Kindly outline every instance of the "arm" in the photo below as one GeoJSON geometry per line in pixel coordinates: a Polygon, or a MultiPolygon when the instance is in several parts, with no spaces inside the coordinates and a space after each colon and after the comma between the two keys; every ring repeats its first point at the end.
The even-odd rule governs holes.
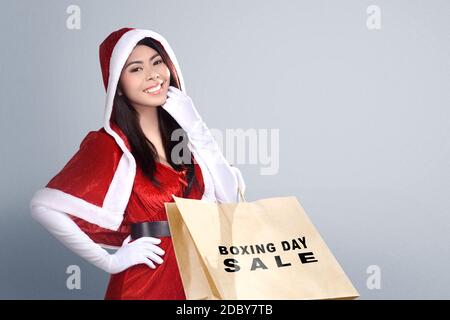
{"type": "Polygon", "coordinates": [[[197,151],[198,155],[203,161],[207,167],[213,179],[216,196],[219,202],[239,202],[238,186],[243,194],[245,191],[245,182],[239,169],[231,165],[225,158],[210,131],[198,113],[190,97],[189,97],[180,90],[170,85],[168,93],[168,98],[163,107],[180,125],[187,133],[191,146],[197,151]]]}
{"type": "Polygon", "coordinates": [[[217,143],[206,124],[200,118],[187,132],[188,137],[191,144],[193,146],[208,168],[212,176],[214,183],[216,196],[219,202],[223,203],[230,202],[239,202],[239,198],[238,187],[243,194],[245,191],[245,183],[240,170],[238,168],[231,165],[224,156],[217,143]]]}
{"type": "Polygon", "coordinates": [[[163,260],[155,254],[164,254],[163,250],[155,245],[162,241],[156,238],[144,237],[129,243],[130,236],[123,242],[122,247],[113,254],[110,254],[81,230],[75,222],[65,213],[51,209],[41,205],[34,205],[31,203],[30,207],[32,217],[36,220],[43,226],[56,238],[68,248],[92,264],[105,271],[112,274],[120,272],[134,265],[142,263],[146,264],[151,268],[156,268],[150,259],[160,264],[163,260]]]}

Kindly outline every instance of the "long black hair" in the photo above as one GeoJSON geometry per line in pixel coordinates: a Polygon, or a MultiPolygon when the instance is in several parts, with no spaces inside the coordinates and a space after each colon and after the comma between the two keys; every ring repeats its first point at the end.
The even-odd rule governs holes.
{"type": "MultiPolygon", "coordinates": [[[[162,184],[155,178],[157,151],[153,144],[144,134],[139,123],[139,115],[125,95],[119,95],[116,89],[111,117],[111,121],[117,125],[127,137],[131,148],[131,152],[135,159],[137,164],[142,170],[144,174],[156,187],[160,189],[162,184]]],[[[157,107],[157,115],[163,147],[166,155],[170,155],[167,160],[176,171],[187,169],[186,177],[188,185],[183,188],[183,197],[187,196],[193,187],[194,183],[198,186],[198,182],[195,175],[194,163],[191,152],[187,146],[188,139],[186,133],[169,113],[161,107],[157,107]],[[178,140],[172,140],[172,134],[176,130],[181,133],[178,140]],[[172,150],[176,145],[180,150],[179,154],[172,155],[172,150]],[[173,160],[173,156],[178,157],[173,160]],[[186,151],[187,155],[182,154],[186,151]]],[[[180,89],[179,79],[175,68],[168,54],[160,43],[152,38],[146,37],[135,45],[145,45],[157,51],[160,55],[170,71],[170,85],[180,89]]]]}

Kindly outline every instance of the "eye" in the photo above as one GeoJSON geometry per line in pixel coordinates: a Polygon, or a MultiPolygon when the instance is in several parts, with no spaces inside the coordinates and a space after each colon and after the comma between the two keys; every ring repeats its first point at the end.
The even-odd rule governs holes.
{"type": "Polygon", "coordinates": [[[131,72],[135,72],[140,69],[144,69],[142,67],[138,67],[133,69],[132,68],[131,72]]]}
{"type": "Polygon", "coordinates": [[[161,60],[156,61],[155,64],[158,64],[163,63],[163,60],[159,59],[161,60]]]}

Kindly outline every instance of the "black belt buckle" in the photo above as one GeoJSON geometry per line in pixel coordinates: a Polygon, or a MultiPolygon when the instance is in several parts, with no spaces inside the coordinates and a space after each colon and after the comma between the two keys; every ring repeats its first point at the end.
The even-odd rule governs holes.
{"type": "Polygon", "coordinates": [[[156,221],[152,222],[135,223],[131,224],[131,236],[133,240],[143,237],[153,237],[157,238],[164,237],[170,237],[171,235],[168,221],[156,221]]]}

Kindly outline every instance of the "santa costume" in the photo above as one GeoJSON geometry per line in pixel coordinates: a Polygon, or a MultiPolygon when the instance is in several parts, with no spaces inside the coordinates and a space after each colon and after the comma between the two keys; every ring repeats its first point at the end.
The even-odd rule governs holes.
{"type": "Polygon", "coordinates": [[[173,202],[173,194],[181,198],[186,182],[186,170],[178,171],[166,164],[155,162],[156,167],[155,176],[163,188],[156,188],[144,174],[132,155],[130,144],[125,134],[111,119],[113,104],[121,72],[131,52],[139,41],[148,37],[158,42],[166,52],[174,67],[180,88],[171,88],[168,102],[163,107],[178,123],[189,139],[188,146],[194,161],[195,175],[199,184],[191,189],[188,198],[221,203],[239,201],[239,191],[245,193],[245,184],[239,169],[233,166],[225,159],[211,133],[187,95],[182,73],[174,53],[165,38],[154,31],[131,28],[121,28],[108,36],[101,44],[99,50],[100,62],[106,97],[103,127],[96,131],[90,131],[81,142],[79,149],[59,173],[50,180],[46,186],[35,193],[30,203],[31,215],[60,241],[74,252],[111,275],[104,299],[186,299],[183,288],[170,236],[153,237],[147,236],[135,240],[130,238],[131,226],[135,224],[167,222],[164,202],[173,202]],[[113,254],[103,248],[117,249],[113,254]]]}

